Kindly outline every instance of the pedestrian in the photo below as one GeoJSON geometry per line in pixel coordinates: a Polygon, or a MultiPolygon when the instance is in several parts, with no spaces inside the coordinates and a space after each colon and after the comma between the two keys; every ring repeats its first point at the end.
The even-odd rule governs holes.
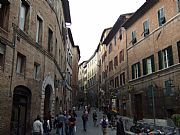
{"type": "Polygon", "coordinates": [[[40,115],[37,115],[37,117],[33,124],[33,135],[43,135],[43,125],[40,118],[40,115]]]}
{"type": "Polygon", "coordinates": [[[52,118],[51,111],[48,111],[47,118],[48,121],[49,119],[49,123],[50,127],[49,132],[52,130],[52,118]]]}
{"type": "Polygon", "coordinates": [[[93,119],[94,127],[97,127],[97,115],[96,110],[94,110],[93,115],[93,119]]]}
{"type": "Polygon", "coordinates": [[[88,119],[88,112],[86,111],[84,111],[82,115],[83,127],[83,128],[86,133],[87,128],[86,127],[88,119]]]}
{"type": "Polygon", "coordinates": [[[72,117],[68,114],[70,113],[66,111],[64,112],[65,120],[65,135],[69,135],[69,118],[72,117]]]}
{"type": "Polygon", "coordinates": [[[50,123],[48,119],[46,118],[48,117],[44,117],[43,127],[44,133],[45,135],[49,135],[50,129],[50,123]]]}
{"type": "Polygon", "coordinates": [[[73,112],[72,112],[74,117],[75,117],[76,119],[77,115],[74,109],[73,108],[73,112]]]}
{"type": "Polygon", "coordinates": [[[116,135],[125,135],[124,127],[123,123],[122,118],[119,118],[119,121],[117,121],[117,130],[116,135]]]}
{"type": "Polygon", "coordinates": [[[63,112],[60,112],[57,119],[57,132],[55,132],[59,135],[63,135],[63,131],[64,133],[63,129],[65,118],[65,116],[61,113],[63,112]]]}
{"type": "Polygon", "coordinates": [[[68,120],[69,122],[69,135],[75,135],[76,129],[76,119],[73,115],[71,112],[70,117],[68,120]]]}
{"type": "Polygon", "coordinates": [[[103,117],[100,122],[100,124],[102,128],[103,135],[107,135],[108,121],[108,120],[104,114],[103,117]]]}

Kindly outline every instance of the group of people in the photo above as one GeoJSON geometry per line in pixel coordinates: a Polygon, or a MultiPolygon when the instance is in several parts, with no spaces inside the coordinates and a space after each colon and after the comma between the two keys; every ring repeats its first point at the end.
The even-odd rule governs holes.
{"type": "MultiPolygon", "coordinates": [[[[75,109],[67,111],[64,111],[64,113],[61,112],[55,117],[53,125],[50,119],[46,118],[45,118],[43,122],[41,120],[39,114],[33,124],[33,135],[48,135],[52,128],[52,124],[56,131],[56,134],[59,135],[75,135],[76,129],[76,119],[77,115],[75,111],[75,109]]],[[[103,115],[103,118],[101,119],[99,124],[100,124],[102,131],[103,135],[107,135],[108,128],[109,122],[108,117],[105,116],[107,115],[103,115]]],[[[90,112],[90,111],[86,106],[82,114],[83,128],[86,133],[87,127],[88,115],[90,112]]],[[[123,123],[121,118],[120,117],[116,124],[116,126],[117,130],[116,135],[125,135],[125,133],[123,123]]],[[[96,111],[97,110],[94,110],[92,115],[93,123],[94,127],[98,127],[97,118],[98,117],[96,111]]]]}
{"type": "MultiPolygon", "coordinates": [[[[103,135],[107,135],[107,128],[108,130],[109,120],[110,120],[108,116],[107,118],[106,115],[103,115],[103,117],[100,121],[100,123],[103,135]]],[[[125,135],[124,127],[123,123],[122,118],[118,118],[120,119],[116,122],[116,128],[117,130],[116,135],[125,135]]],[[[89,109],[85,106],[85,110],[84,110],[82,115],[83,127],[83,128],[86,133],[87,128],[86,126],[87,124],[88,118],[88,114],[91,112],[87,110],[89,109]]],[[[98,127],[97,118],[97,114],[96,110],[94,110],[92,115],[93,123],[94,127],[98,127]]]]}
{"type": "Polygon", "coordinates": [[[76,119],[77,115],[74,109],[73,111],[69,110],[67,113],[67,111],[64,111],[64,115],[62,112],[58,113],[60,114],[56,116],[54,123],[54,127],[56,127],[56,134],[61,135],[74,135],[76,130],[76,119]]]}
{"type": "MultiPolygon", "coordinates": [[[[75,111],[76,110],[70,110],[67,112],[68,111],[64,111],[64,113],[61,112],[55,117],[53,125],[54,129],[56,129],[56,134],[59,135],[73,135],[75,134],[76,126],[76,119],[77,115],[75,111]]],[[[52,125],[51,118],[49,119],[48,120],[46,116],[42,122],[41,119],[39,115],[38,115],[33,124],[33,135],[49,135],[50,132],[52,128],[52,125]]]]}

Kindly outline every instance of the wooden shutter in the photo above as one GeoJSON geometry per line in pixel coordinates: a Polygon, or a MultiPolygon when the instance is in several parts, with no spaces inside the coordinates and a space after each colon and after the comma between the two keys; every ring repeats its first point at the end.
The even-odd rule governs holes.
{"type": "Polygon", "coordinates": [[[166,90],[165,94],[166,96],[170,96],[172,92],[171,87],[170,81],[168,80],[166,81],[165,82],[165,90],[166,90]]]}
{"type": "Polygon", "coordinates": [[[162,52],[160,50],[158,53],[158,58],[159,66],[159,70],[163,69],[162,68],[162,52]]]}
{"type": "Polygon", "coordinates": [[[168,55],[168,62],[169,66],[173,65],[174,64],[173,59],[173,58],[172,45],[171,47],[170,45],[167,49],[168,55]]]}
{"type": "Polygon", "coordinates": [[[154,59],[154,55],[152,55],[151,58],[152,70],[152,72],[155,72],[155,64],[154,59]]]}
{"type": "Polygon", "coordinates": [[[147,73],[147,63],[146,59],[144,59],[142,60],[143,64],[143,75],[146,75],[147,73]]]}
{"type": "Polygon", "coordinates": [[[180,62],[180,41],[177,42],[178,55],[179,59],[179,64],[180,62]]]}
{"type": "Polygon", "coordinates": [[[140,62],[138,62],[138,77],[142,76],[141,75],[140,62]]]}
{"type": "Polygon", "coordinates": [[[134,70],[134,65],[132,65],[132,79],[136,78],[135,77],[134,70]]]}

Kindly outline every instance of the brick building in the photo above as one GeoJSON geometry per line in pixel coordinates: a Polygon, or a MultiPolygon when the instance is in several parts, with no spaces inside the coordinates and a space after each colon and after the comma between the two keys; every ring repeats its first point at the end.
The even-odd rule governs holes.
{"type": "Polygon", "coordinates": [[[110,31],[107,33],[103,32],[103,36],[98,47],[98,59],[100,67],[99,70],[99,90],[103,91],[103,97],[107,102],[103,102],[113,107],[119,108],[122,115],[135,116],[139,119],[146,117],[151,118],[155,117],[162,118],[170,117],[172,114],[180,112],[179,99],[180,94],[179,87],[179,78],[180,46],[180,36],[178,32],[180,24],[179,22],[180,12],[180,0],[154,0],[148,1],[148,0],[134,13],[121,15],[110,31]]]}
{"type": "Polygon", "coordinates": [[[87,100],[88,100],[87,102],[92,106],[97,106],[98,102],[97,97],[98,99],[98,90],[97,71],[98,67],[97,69],[98,65],[97,57],[97,53],[96,50],[92,56],[91,56],[89,60],[87,60],[87,100]]]}
{"type": "Polygon", "coordinates": [[[180,84],[178,80],[180,80],[179,75],[180,75],[179,68],[180,68],[179,61],[180,56],[179,47],[180,35],[178,31],[180,28],[180,24],[179,20],[180,16],[180,2],[175,0],[170,1],[168,0],[153,0],[149,1],[146,1],[131,17],[124,25],[127,35],[127,48],[128,60],[129,82],[132,88],[131,92],[131,96],[132,114],[137,116],[140,120],[144,117],[153,117],[153,105],[155,108],[155,117],[161,118],[170,117],[172,114],[180,112],[179,95],[180,93],[179,88],[180,84]],[[154,100],[154,106],[153,103],[153,98],[154,100]]]}
{"type": "Polygon", "coordinates": [[[48,116],[49,111],[51,111],[51,115],[57,114],[63,107],[63,89],[65,89],[61,82],[64,80],[63,72],[65,72],[66,68],[66,23],[71,23],[68,0],[59,0],[35,0],[5,0],[0,2],[0,74],[0,134],[6,134],[19,135],[30,134],[31,132],[32,123],[38,114],[40,114],[42,118],[48,116]]]}

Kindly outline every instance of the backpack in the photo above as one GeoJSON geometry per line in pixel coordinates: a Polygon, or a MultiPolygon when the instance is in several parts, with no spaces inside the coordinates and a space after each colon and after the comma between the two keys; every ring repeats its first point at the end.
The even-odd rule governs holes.
{"type": "Polygon", "coordinates": [[[83,114],[82,116],[82,120],[88,120],[88,115],[87,114],[83,114]]]}
{"type": "Polygon", "coordinates": [[[102,124],[101,124],[103,128],[107,128],[107,123],[105,119],[103,119],[102,124]]]}

